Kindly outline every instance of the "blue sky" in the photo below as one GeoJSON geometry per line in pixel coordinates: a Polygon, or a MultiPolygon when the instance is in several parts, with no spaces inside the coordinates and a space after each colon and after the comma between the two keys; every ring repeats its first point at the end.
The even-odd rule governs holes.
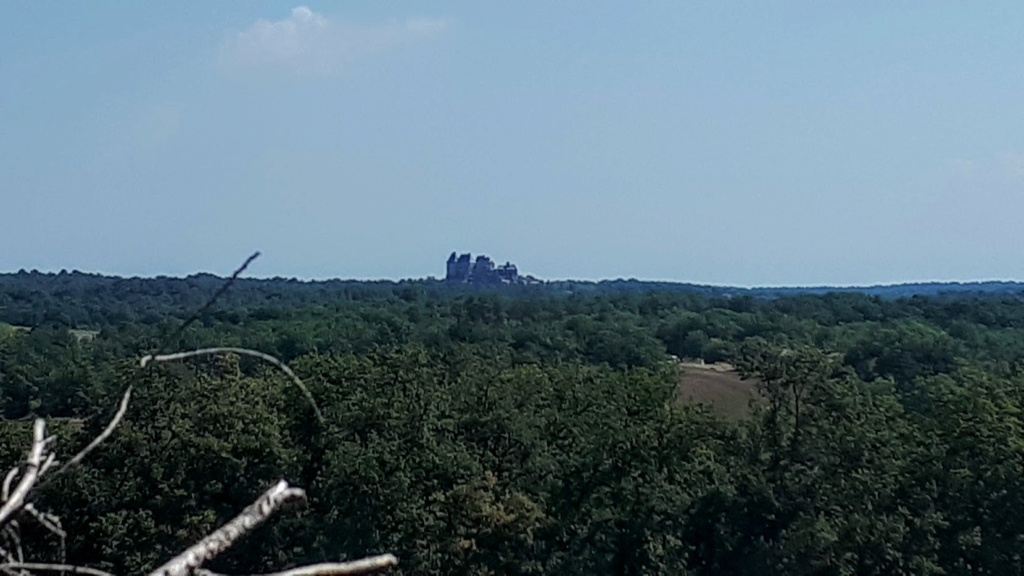
{"type": "Polygon", "coordinates": [[[518,2],[345,2],[323,3],[220,1],[216,2],[25,2],[0,4],[0,270],[67,268],[125,275],[228,273],[254,249],[264,252],[251,274],[311,278],[403,278],[441,275],[451,250],[483,252],[543,278],[643,278],[739,285],[869,284],[922,280],[1024,279],[1024,104],[1024,2],[518,2]]]}

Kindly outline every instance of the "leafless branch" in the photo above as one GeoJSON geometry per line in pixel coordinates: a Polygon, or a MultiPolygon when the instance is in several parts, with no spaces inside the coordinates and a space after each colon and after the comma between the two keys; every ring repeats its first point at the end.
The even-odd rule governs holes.
{"type": "Polygon", "coordinates": [[[4,480],[2,488],[2,500],[6,502],[9,498],[10,494],[10,488],[13,481],[19,471],[19,467],[14,467],[9,471],[4,480]]]}
{"type": "Polygon", "coordinates": [[[55,535],[61,538],[66,538],[67,534],[62,528],[59,518],[51,514],[39,511],[31,504],[25,504],[23,510],[33,516],[42,526],[55,535]]]}
{"type": "Polygon", "coordinates": [[[258,526],[284,505],[305,500],[305,493],[302,489],[290,487],[286,481],[281,480],[267,491],[237,516],[226,524],[190,547],[184,552],[151,573],[150,576],[190,576],[204,563],[210,561],[258,526]]]}
{"type": "MultiPolygon", "coordinates": [[[[48,440],[46,436],[45,421],[41,419],[36,419],[33,426],[33,443],[30,450],[25,471],[16,487],[0,508],[0,527],[6,526],[25,505],[30,492],[35,485],[44,462],[48,440]]],[[[53,462],[48,457],[48,461],[53,462]]]]}
{"type": "Polygon", "coordinates": [[[31,563],[18,562],[10,562],[0,565],[0,570],[11,571],[46,572],[53,572],[69,574],[80,574],[88,576],[115,576],[110,573],[100,570],[86,567],[63,564],[31,563]]]}
{"type": "MultiPolygon", "coordinates": [[[[0,508],[0,528],[17,555],[4,551],[3,555],[7,563],[0,567],[1,572],[28,574],[31,570],[23,566],[25,560],[17,517],[22,513],[30,515],[44,528],[60,539],[59,549],[62,562],[64,557],[67,534],[63,529],[58,517],[39,510],[31,502],[40,487],[69,468],[79,463],[93,450],[110,436],[123,418],[128,406],[131,391],[130,387],[123,397],[119,408],[110,424],[77,455],[69,461],[54,474],[46,475],[57,463],[56,454],[49,449],[56,437],[47,435],[45,421],[37,418],[33,423],[33,441],[20,478],[12,490],[11,486],[18,477],[19,467],[15,467],[6,474],[2,487],[3,504],[0,508]]],[[[45,566],[66,566],[63,564],[45,566]]]]}
{"type": "Polygon", "coordinates": [[[201,318],[226,291],[236,282],[238,278],[256,258],[260,257],[260,252],[256,251],[245,260],[242,264],[208,300],[204,305],[184,322],[167,340],[171,346],[177,346],[176,342],[187,327],[197,320],[201,318]]]}
{"type": "MultiPolygon", "coordinates": [[[[63,562],[64,541],[67,535],[57,517],[39,510],[28,500],[43,474],[56,463],[54,453],[47,451],[54,438],[46,435],[45,421],[38,419],[33,424],[33,440],[25,468],[20,480],[12,491],[10,487],[16,476],[17,467],[5,477],[4,493],[9,495],[0,509],[0,528],[13,547],[15,554],[0,549],[6,563],[0,565],[0,572],[21,575],[37,572],[75,573],[90,576],[112,576],[105,572],[91,568],[60,563],[50,564],[25,562],[16,515],[24,511],[61,540],[61,561],[63,562]]],[[[290,504],[305,501],[305,492],[281,480],[233,519],[153,572],[150,576],[196,576],[203,564],[215,558],[240,539],[254,530],[276,512],[290,504]]],[[[351,562],[318,564],[263,576],[342,576],[350,574],[365,574],[386,569],[397,564],[397,558],[388,554],[351,562]]],[[[58,474],[81,461],[111,434],[122,420],[129,404],[131,393],[130,387],[123,396],[118,410],[103,432],[59,470],[58,474]]],[[[221,576],[203,570],[204,576],[221,576]]]]}
{"type": "MultiPolygon", "coordinates": [[[[1,486],[3,499],[0,508],[0,533],[14,550],[0,548],[0,573],[16,576],[28,576],[33,573],[49,572],[90,576],[114,576],[102,570],[64,563],[66,533],[63,529],[59,518],[36,508],[30,501],[39,487],[80,463],[111,435],[124,419],[131,398],[132,388],[128,387],[113,417],[104,430],[77,454],[61,466],[55,474],[43,477],[57,463],[56,455],[48,449],[56,438],[47,435],[45,421],[37,418],[33,424],[33,440],[25,465],[12,468],[6,475],[1,486]],[[30,515],[42,526],[60,539],[61,563],[40,563],[26,562],[21,542],[18,519],[21,512],[30,515]]],[[[203,564],[215,558],[287,505],[305,501],[305,492],[281,480],[233,519],[151,573],[150,576],[224,576],[201,568],[203,564]]],[[[323,417],[309,389],[287,365],[274,356],[251,349],[230,347],[216,347],[166,354],[153,354],[142,357],[139,364],[144,368],[151,362],[165,362],[207,355],[230,353],[254,357],[272,364],[288,375],[312,406],[318,420],[323,423],[323,417]]],[[[260,576],[342,576],[373,573],[396,566],[399,560],[393,555],[386,554],[348,562],[316,564],[260,576]]],[[[174,334],[175,340],[188,325],[208,310],[260,253],[256,252],[248,258],[198,312],[187,320],[174,334]]]]}
{"type": "MultiPolygon", "coordinates": [[[[354,561],[337,563],[324,563],[305,566],[289,570],[252,576],[345,576],[367,574],[392,568],[398,565],[398,560],[393,554],[384,554],[354,561]]],[[[202,569],[196,571],[196,576],[227,576],[222,574],[202,569]]]]}
{"type": "Polygon", "coordinates": [[[24,506],[23,510],[32,516],[39,524],[58,538],[59,542],[60,562],[64,563],[66,555],[66,546],[67,534],[63,529],[60,519],[57,516],[38,510],[33,504],[29,503],[24,506]]]}
{"type": "Polygon", "coordinates": [[[9,540],[13,547],[14,551],[14,558],[16,558],[18,562],[24,562],[24,553],[20,537],[19,527],[16,521],[13,521],[3,528],[3,535],[9,540]]]}
{"type": "Polygon", "coordinates": [[[275,366],[284,372],[300,390],[313,409],[318,421],[323,422],[323,416],[310,391],[298,376],[283,362],[274,356],[252,349],[232,347],[214,347],[170,354],[154,355],[146,355],[140,359],[140,365],[143,369],[151,362],[163,362],[187,359],[200,356],[233,353],[258,358],[275,366]]]}
{"type": "Polygon", "coordinates": [[[59,475],[68,469],[78,464],[92,451],[103,442],[110,437],[116,428],[123,419],[128,407],[130,400],[133,387],[129,386],[122,397],[118,410],[106,428],[83,449],[60,468],[56,475],[59,475]]]}
{"type": "MultiPolygon", "coordinates": [[[[150,574],[150,576],[225,576],[200,568],[203,564],[211,560],[268,519],[272,514],[289,504],[305,501],[305,493],[301,488],[290,487],[286,481],[281,480],[235,518],[150,574]]],[[[398,565],[398,559],[390,553],[349,562],[315,564],[285,571],[266,574],[261,576],[342,576],[373,573],[398,565]]]]}

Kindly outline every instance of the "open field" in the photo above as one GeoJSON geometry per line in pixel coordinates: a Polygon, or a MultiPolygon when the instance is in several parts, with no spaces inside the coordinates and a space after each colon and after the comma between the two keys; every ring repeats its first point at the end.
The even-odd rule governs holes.
{"type": "Polygon", "coordinates": [[[1,322],[0,323],[0,337],[11,335],[21,332],[26,332],[30,331],[30,328],[21,326],[17,326],[1,322]]]}
{"type": "MultiPolygon", "coordinates": [[[[0,322],[0,336],[31,332],[32,328],[25,326],[18,326],[0,322]]],[[[93,339],[101,333],[97,330],[73,329],[69,329],[68,333],[80,341],[87,341],[93,339]]]]}
{"type": "Polygon", "coordinates": [[[755,397],[757,381],[750,379],[743,380],[732,366],[725,363],[707,364],[683,362],[678,365],[680,374],[678,392],[680,400],[686,403],[707,405],[714,411],[728,418],[739,419],[748,415],[750,409],[749,402],[755,397]]]}
{"type": "Polygon", "coordinates": [[[95,337],[99,335],[99,331],[95,330],[88,330],[70,329],[69,332],[71,335],[80,341],[86,341],[94,339],[95,337]]]}

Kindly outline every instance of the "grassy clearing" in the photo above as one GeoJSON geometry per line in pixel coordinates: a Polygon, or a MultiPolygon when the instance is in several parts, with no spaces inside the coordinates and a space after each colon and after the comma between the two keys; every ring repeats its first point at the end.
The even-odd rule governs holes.
{"type": "MultiPolygon", "coordinates": [[[[31,331],[32,327],[12,325],[0,321],[0,337],[12,336],[21,333],[26,333],[31,331]]],[[[101,333],[97,330],[69,329],[68,333],[79,341],[88,341],[97,337],[101,333]]]]}
{"type": "Polygon", "coordinates": [[[94,339],[100,332],[96,330],[86,330],[70,329],[69,333],[73,336],[79,341],[86,341],[94,339]]]}
{"type": "Polygon", "coordinates": [[[750,414],[750,401],[755,398],[757,382],[752,379],[742,379],[732,366],[724,363],[714,364],[680,363],[678,395],[680,401],[689,404],[700,404],[709,406],[714,412],[731,419],[742,419],[750,414]]]}
{"type": "Polygon", "coordinates": [[[11,336],[20,333],[27,332],[31,330],[29,327],[17,326],[1,322],[0,323],[0,337],[11,336]]]}

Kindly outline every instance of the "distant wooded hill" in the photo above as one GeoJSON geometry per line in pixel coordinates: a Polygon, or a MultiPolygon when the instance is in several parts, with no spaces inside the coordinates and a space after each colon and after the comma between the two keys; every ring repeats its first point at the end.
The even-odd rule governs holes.
{"type": "Polygon", "coordinates": [[[983,294],[1020,295],[1024,294],[1024,283],[1008,281],[950,282],[932,282],[885,285],[858,286],[757,287],[751,288],[705,285],[687,283],[646,281],[633,279],[624,280],[619,279],[594,282],[571,281],[549,282],[547,286],[562,286],[570,289],[585,290],[626,291],[693,291],[711,295],[732,296],[776,297],[808,294],[819,295],[833,293],[857,293],[885,298],[899,298],[915,296],[929,296],[983,294]]]}
{"type": "MultiPolygon", "coordinates": [[[[277,278],[240,278],[221,302],[227,307],[291,306],[325,302],[400,297],[409,298],[419,294],[498,292],[523,296],[547,296],[563,294],[663,292],[697,294],[710,297],[739,297],[768,298],[835,293],[856,293],[888,299],[922,296],[996,295],[1018,297],[1024,294],[1024,283],[997,281],[960,283],[956,282],[939,282],[847,287],[764,287],[750,288],[624,279],[597,281],[564,280],[543,282],[535,285],[491,285],[454,284],[431,278],[395,281],[333,280],[305,281],[277,278]]],[[[162,315],[197,309],[222,285],[226,278],[206,273],[180,277],[128,278],[76,272],[49,273],[20,271],[0,275],[0,320],[16,325],[38,325],[49,321],[78,326],[107,324],[111,322],[155,320],[162,315]]]]}
{"type": "Polygon", "coordinates": [[[536,286],[478,286],[434,280],[380,282],[243,279],[207,307],[224,282],[214,275],[148,279],[26,272],[0,276],[0,465],[19,471],[34,417],[48,418],[61,446],[83,446],[99,431],[129,383],[135,390],[122,427],[76,469],[41,491],[34,505],[62,519],[63,546],[39,529],[22,540],[28,558],[92,567],[113,574],[142,573],[214,529],[280,477],[292,479],[311,493],[306,513],[266,525],[217,562],[222,574],[260,574],[284,563],[281,551],[301,562],[392,550],[402,561],[394,574],[618,574],[759,575],[1020,574],[1024,514],[1024,302],[1015,283],[929,284],[864,288],[733,288],[636,281],[551,282],[536,286]],[[234,354],[139,367],[142,354],[209,347],[247,347],[286,361],[307,385],[317,411],[274,368],[234,354]]]}

